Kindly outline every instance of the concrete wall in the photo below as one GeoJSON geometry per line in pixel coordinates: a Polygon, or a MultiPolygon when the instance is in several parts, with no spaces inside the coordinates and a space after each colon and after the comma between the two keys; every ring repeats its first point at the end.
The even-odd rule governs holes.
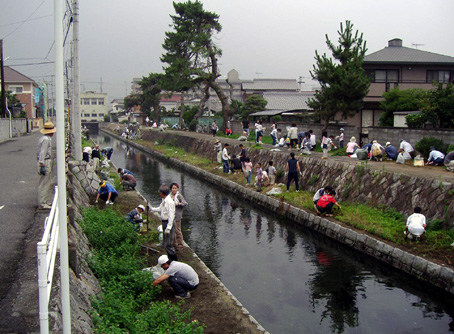
{"type": "MultiPolygon", "coordinates": [[[[342,243],[371,256],[409,274],[434,285],[454,295],[454,270],[437,264],[389,245],[368,235],[357,232],[327,219],[317,216],[286,203],[280,202],[277,198],[265,195],[216,175],[183,162],[166,156],[131,141],[127,141],[129,145],[143,150],[196,176],[246,200],[265,209],[273,211],[301,225],[308,227],[342,243]]],[[[168,133],[154,131],[149,133],[148,140],[164,139],[173,140],[174,144],[187,149],[192,147],[191,153],[195,150],[199,152],[208,148],[212,149],[212,143],[207,141],[178,136],[168,133]],[[204,147],[199,149],[200,145],[204,147]]],[[[347,174],[354,175],[356,169],[348,167],[344,169],[334,163],[330,168],[324,168],[328,171],[332,168],[338,170],[343,170],[347,174]]],[[[254,159],[262,158],[269,159],[265,152],[274,153],[264,150],[260,150],[254,159]]],[[[394,182],[398,181],[399,175],[393,176],[394,182]]],[[[402,188],[408,188],[409,184],[404,183],[402,188]]],[[[353,192],[360,192],[353,185],[353,192]]],[[[307,166],[307,162],[314,162],[306,160],[302,162],[307,166]]],[[[117,139],[125,141],[120,136],[116,136],[117,139]]],[[[351,178],[348,182],[355,182],[351,178]]],[[[363,194],[363,198],[369,195],[363,194]]],[[[394,186],[393,192],[397,190],[394,186]]],[[[371,192],[373,187],[369,187],[371,192]]]]}
{"type": "MultiPolygon", "coordinates": [[[[30,120],[26,119],[12,119],[12,125],[11,123],[13,137],[16,137],[27,133],[27,131],[31,131],[32,127],[31,126],[30,120]],[[28,122],[28,127],[27,125],[28,122]]],[[[9,136],[10,123],[8,118],[1,118],[0,121],[0,142],[2,142],[10,139],[9,136]]]]}

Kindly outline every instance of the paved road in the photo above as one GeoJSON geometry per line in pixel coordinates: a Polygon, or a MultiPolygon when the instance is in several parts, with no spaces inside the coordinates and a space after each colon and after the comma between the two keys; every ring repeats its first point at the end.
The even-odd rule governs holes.
{"type": "Polygon", "coordinates": [[[0,169],[1,173],[0,184],[0,280],[0,333],[28,333],[39,332],[37,271],[36,243],[41,239],[43,231],[43,222],[49,210],[37,210],[37,195],[38,177],[36,167],[36,159],[37,143],[41,134],[37,131],[31,134],[16,138],[11,141],[0,144],[0,169]]]}

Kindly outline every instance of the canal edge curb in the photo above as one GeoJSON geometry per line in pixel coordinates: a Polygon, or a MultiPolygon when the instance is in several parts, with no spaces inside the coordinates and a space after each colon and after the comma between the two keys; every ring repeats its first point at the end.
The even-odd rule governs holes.
{"type": "Polygon", "coordinates": [[[190,172],[199,177],[203,177],[207,181],[239,195],[245,199],[267,209],[272,210],[301,225],[316,231],[355,249],[408,274],[420,280],[433,285],[449,293],[454,295],[454,270],[435,263],[387,244],[373,237],[353,230],[321,217],[268,196],[249,189],[236,183],[184,162],[173,158],[167,157],[163,154],[100,128],[100,131],[112,136],[119,140],[146,152],[178,167],[190,172]]]}

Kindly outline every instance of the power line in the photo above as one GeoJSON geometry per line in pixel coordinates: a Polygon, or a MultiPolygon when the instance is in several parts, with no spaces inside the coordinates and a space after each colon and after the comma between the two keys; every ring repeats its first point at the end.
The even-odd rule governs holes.
{"type": "Polygon", "coordinates": [[[21,23],[18,27],[8,34],[1,39],[4,39],[12,34],[20,28],[24,23],[29,21],[29,20],[39,8],[43,5],[46,0],[43,0],[39,6],[28,16],[26,20],[21,23]]]}
{"type": "Polygon", "coordinates": [[[48,61],[46,62],[31,63],[21,64],[7,65],[12,67],[21,66],[25,66],[38,65],[51,64],[55,63],[52,61],[48,61]]]}
{"type": "Polygon", "coordinates": [[[36,20],[49,17],[53,16],[53,14],[49,14],[51,15],[47,15],[31,19],[22,21],[14,22],[15,23],[10,23],[2,25],[0,25],[0,28],[8,26],[17,24],[22,23],[26,23],[24,22],[36,20]]]}

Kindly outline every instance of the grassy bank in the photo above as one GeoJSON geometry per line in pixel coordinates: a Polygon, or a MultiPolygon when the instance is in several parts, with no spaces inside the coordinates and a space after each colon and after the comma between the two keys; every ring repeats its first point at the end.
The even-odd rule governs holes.
{"type": "Polygon", "coordinates": [[[203,333],[203,328],[197,320],[190,321],[191,311],[182,312],[179,304],[173,304],[168,301],[158,301],[157,297],[161,290],[161,286],[153,287],[152,283],[153,279],[151,273],[142,271],[146,264],[145,256],[141,255],[141,244],[149,243],[149,235],[143,236],[137,234],[131,224],[125,222],[122,214],[114,211],[110,206],[102,210],[95,208],[86,209],[83,213],[83,219],[80,223],[93,248],[92,254],[89,259],[90,267],[100,283],[102,290],[92,301],[92,312],[93,322],[95,326],[94,333],[107,333],[111,334],[122,333],[138,334],[147,333],[203,333]]]}
{"type": "MultiPolygon", "coordinates": [[[[428,220],[428,225],[425,237],[422,241],[411,241],[404,238],[406,217],[392,209],[382,206],[375,206],[357,203],[342,202],[342,210],[335,211],[333,219],[348,226],[372,235],[410,252],[429,259],[439,263],[447,264],[452,267],[454,260],[451,244],[454,240],[454,231],[445,229],[442,220],[428,220]]],[[[178,147],[164,143],[161,139],[154,143],[142,140],[135,140],[139,144],[162,153],[166,156],[180,160],[245,186],[246,180],[242,174],[225,175],[219,165],[213,160],[208,159],[188,152],[178,147]]],[[[297,193],[293,191],[285,192],[285,187],[281,186],[284,192],[275,196],[295,206],[315,214],[314,205],[312,201],[313,193],[308,191],[301,191],[297,193]]],[[[252,144],[252,148],[260,149],[260,145],[256,146],[252,144]]],[[[278,171],[278,176],[283,175],[283,171],[278,171]]],[[[269,188],[265,187],[262,192],[266,192],[269,188]]],[[[311,182],[310,179],[304,182],[311,182]]]]}

